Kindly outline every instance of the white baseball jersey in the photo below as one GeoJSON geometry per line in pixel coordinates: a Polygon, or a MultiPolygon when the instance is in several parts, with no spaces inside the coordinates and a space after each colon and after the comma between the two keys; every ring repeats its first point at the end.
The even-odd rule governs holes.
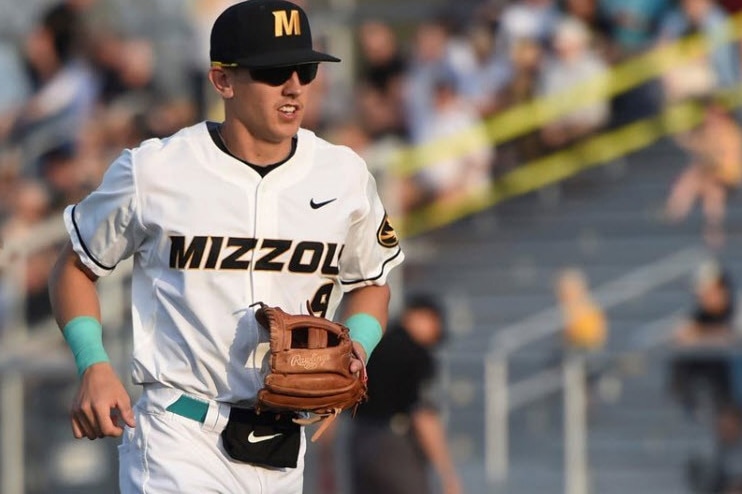
{"type": "Polygon", "coordinates": [[[307,302],[315,314],[332,318],[344,292],[372,284],[384,284],[390,270],[401,262],[404,256],[364,161],[347,147],[333,145],[304,130],[299,131],[294,155],[263,177],[249,166],[218,148],[204,121],[165,139],[151,139],[132,150],[125,150],[108,169],[99,188],[75,206],[69,206],[63,215],[75,252],[97,276],[107,276],[121,260],[133,256],[132,294],[133,344],[132,378],[136,384],[159,382],[205,398],[246,405],[253,403],[267,369],[268,334],[256,322],[252,305],[259,301],[294,313],[307,312],[307,302]]]}

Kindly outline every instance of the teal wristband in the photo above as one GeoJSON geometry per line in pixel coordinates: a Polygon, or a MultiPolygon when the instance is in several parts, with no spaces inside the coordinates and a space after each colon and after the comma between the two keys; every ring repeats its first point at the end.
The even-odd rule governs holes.
{"type": "Polygon", "coordinates": [[[372,352],[380,341],[383,335],[382,327],[379,321],[374,317],[365,313],[358,313],[349,317],[344,324],[349,328],[351,339],[358,342],[363,348],[366,354],[366,361],[368,362],[372,352]]]}
{"type": "Polygon", "coordinates": [[[74,356],[77,368],[78,376],[81,377],[85,370],[93,364],[101,362],[109,362],[110,360],[103,346],[102,339],[102,327],[100,322],[95,318],[88,316],[80,316],[74,318],[67,323],[62,331],[64,337],[74,356]]]}

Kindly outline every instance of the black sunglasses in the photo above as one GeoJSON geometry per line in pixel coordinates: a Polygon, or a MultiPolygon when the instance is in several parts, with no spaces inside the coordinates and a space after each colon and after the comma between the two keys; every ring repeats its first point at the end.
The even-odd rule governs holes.
{"type": "Polygon", "coordinates": [[[276,87],[281,85],[288,81],[292,76],[295,71],[297,73],[299,80],[302,85],[310,84],[316,77],[319,63],[309,63],[298,65],[279,67],[252,69],[248,69],[253,80],[276,87]]]}

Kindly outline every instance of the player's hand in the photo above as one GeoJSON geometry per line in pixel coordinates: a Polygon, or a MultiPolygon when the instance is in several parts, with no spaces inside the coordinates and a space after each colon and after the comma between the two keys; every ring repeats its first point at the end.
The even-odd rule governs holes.
{"type": "Polygon", "coordinates": [[[134,413],[131,406],[131,400],[122,383],[109,363],[103,362],[89,367],[83,374],[79,389],[72,406],[71,413],[71,424],[74,437],[79,439],[85,437],[91,440],[106,437],[119,437],[123,432],[124,423],[130,427],[135,427],[134,413]]]}
{"type": "Polygon", "coordinates": [[[353,341],[353,346],[356,354],[364,359],[363,362],[354,356],[351,358],[350,369],[351,373],[359,373],[363,370],[364,366],[367,356],[365,351],[360,343],[353,341]]]}

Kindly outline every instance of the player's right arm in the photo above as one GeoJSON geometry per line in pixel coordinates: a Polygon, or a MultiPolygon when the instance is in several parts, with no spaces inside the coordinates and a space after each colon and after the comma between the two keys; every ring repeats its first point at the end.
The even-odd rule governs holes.
{"type": "Polygon", "coordinates": [[[96,286],[97,276],[83,264],[69,241],[62,250],[52,271],[49,282],[49,289],[54,317],[75,356],[81,383],[71,409],[71,422],[73,433],[76,438],[86,437],[90,440],[107,436],[120,436],[124,429],[115,416],[119,415],[128,426],[134,427],[134,417],[129,396],[106,356],[100,335],[100,307],[96,286]]]}

